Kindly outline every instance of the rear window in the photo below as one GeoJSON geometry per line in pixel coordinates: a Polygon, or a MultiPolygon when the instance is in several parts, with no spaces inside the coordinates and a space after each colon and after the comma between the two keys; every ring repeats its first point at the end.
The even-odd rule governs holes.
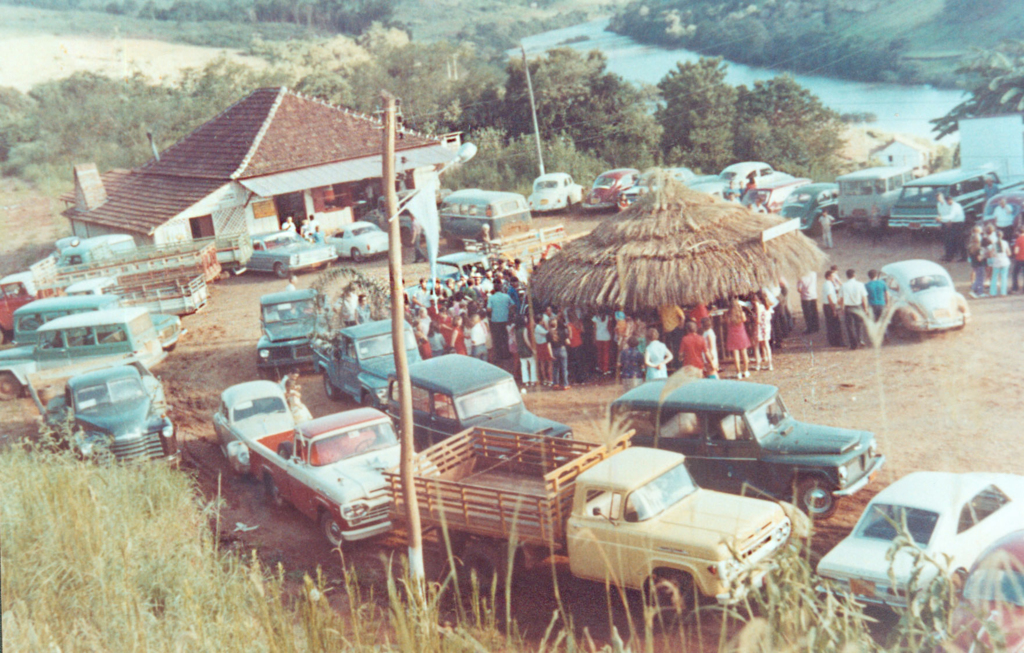
{"type": "Polygon", "coordinates": [[[938,513],[922,509],[886,504],[876,504],[871,506],[868,513],[862,518],[861,523],[856,533],[858,537],[888,541],[894,540],[899,530],[905,525],[914,542],[921,546],[926,546],[929,542],[939,517],[938,513]]]}
{"type": "Polygon", "coordinates": [[[899,205],[920,206],[937,203],[937,198],[939,193],[945,194],[947,189],[943,186],[927,186],[905,186],[898,202],[899,205]]]}
{"type": "Polygon", "coordinates": [[[592,187],[596,189],[605,188],[611,188],[616,182],[616,178],[610,176],[602,175],[596,179],[592,187]]]}

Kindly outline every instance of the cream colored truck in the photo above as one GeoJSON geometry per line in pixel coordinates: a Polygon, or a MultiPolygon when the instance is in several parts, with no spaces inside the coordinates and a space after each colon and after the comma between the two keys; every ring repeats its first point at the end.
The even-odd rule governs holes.
{"type": "MultiPolygon", "coordinates": [[[[516,563],[529,567],[555,554],[567,554],[571,572],[577,577],[657,594],[688,596],[693,589],[724,604],[733,603],[761,581],[770,567],[770,558],[788,541],[792,524],[777,503],[700,489],[691,479],[680,454],[645,448],[630,448],[626,437],[605,446],[582,442],[477,428],[456,435],[418,454],[414,462],[415,485],[423,527],[447,528],[454,555],[484,579],[504,577],[510,542],[516,542],[516,563]]],[[[386,473],[395,500],[392,519],[400,521],[406,512],[397,468],[386,473]]]]}

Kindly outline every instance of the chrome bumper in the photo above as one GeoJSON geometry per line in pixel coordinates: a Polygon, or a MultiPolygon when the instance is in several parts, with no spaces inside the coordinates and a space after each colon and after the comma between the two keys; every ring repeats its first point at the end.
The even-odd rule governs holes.
{"type": "Polygon", "coordinates": [[[872,479],[873,475],[881,469],[885,462],[885,456],[881,455],[876,458],[874,463],[870,469],[865,471],[862,477],[852,485],[842,489],[833,491],[833,496],[840,497],[849,496],[863,489],[872,479]]]}

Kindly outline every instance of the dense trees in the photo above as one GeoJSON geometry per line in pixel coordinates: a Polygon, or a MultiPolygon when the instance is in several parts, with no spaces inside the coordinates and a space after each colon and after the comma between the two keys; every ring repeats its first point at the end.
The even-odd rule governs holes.
{"type": "Polygon", "coordinates": [[[936,125],[934,129],[941,137],[958,130],[958,121],[962,118],[981,117],[1009,113],[1024,113],[1024,41],[1005,41],[992,51],[976,50],[957,71],[966,77],[971,95],[944,117],[933,121],[936,125]]]}
{"type": "Polygon", "coordinates": [[[663,127],[662,148],[669,162],[677,162],[709,172],[717,172],[729,163],[739,160],[764,160],[792,174],[817,176],[834,174],[836,166],[835,154],[841,145],[842,126],[838,114],[824,107],[818,99],[788,76],[783,75],[764,82],[755,82],[752,88],[730,86],[725,81],[726,67],[720,59],[701,58],[697,63],[681,63],[657,84],[663,97],[655,116],[663,127]]]}

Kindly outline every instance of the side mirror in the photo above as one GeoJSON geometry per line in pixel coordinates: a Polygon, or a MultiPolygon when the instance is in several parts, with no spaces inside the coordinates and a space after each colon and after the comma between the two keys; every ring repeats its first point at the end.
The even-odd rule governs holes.
{"type": "Polygon", "coordinates": [[[292,442],[283,442],[278,446],[277,453],[282,459],[288,460],[292,459],[293,451],[293,446],[294,446],[292,442]]]}
{"type": "Polygon", "coordinates": [[[601,510],[600,507],[594,507],[592,510],[592,515],[597,517],[602,516],[601,510]]]}

